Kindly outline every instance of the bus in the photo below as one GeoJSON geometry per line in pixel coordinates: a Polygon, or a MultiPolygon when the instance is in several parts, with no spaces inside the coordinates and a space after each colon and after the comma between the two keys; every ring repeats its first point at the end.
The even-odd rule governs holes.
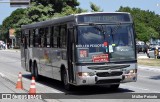
{"type": "Polygon", "coordinates": [[[95,85],[104,85],[108,86],[112,89],[118,89],[120,84],[121,83],[132,82],[136,82],[137,78],[137,61],[136,50],[135,33],[133,20],[130,13],[124,12],[96,12],[92,13],[86,13],[74,14],[63,17],[53,19],[49,20],[26,25],[22,25],[21,30],[22,30],[21,39],[21,65],[25,70],[30,72],[35,78],[37,80],[41,79],[40,76],[45,76],[57,80],[62,81],[65,89],[70,90],[72,86],[95,85]]]}

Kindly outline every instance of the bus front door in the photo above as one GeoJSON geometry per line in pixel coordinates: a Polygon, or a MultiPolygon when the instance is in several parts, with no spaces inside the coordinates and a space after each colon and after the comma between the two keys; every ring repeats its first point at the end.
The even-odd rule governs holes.
{"type": "Polygon", "coordinates": [[[72,42],[73,38],[73,33],[74,33],[73,29],[68,29],[68,32],[67,37],[68,41],[66,42],[68,42],[67,51],[68,59],[67,57],[68,63],[68,72],[69,78],[69,82],[73,83],[74,78],[74,74],[72,73],[74,73],[73,68],[73,63],[72,65],[73,59],[73,40],[72,42]]]}

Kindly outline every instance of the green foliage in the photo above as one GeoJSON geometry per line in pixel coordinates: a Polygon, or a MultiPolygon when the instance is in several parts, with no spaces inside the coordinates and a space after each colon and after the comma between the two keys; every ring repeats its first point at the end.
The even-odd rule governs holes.
{"type": "Polygon", "coordinates": [[[1,28],[3,29],[1,33],[3,34],[1,35],[6,35],[2,38],[8,38],[8,31],[10,28],[14,28],[16,29],[16,33],[15,33],[17,37],[21,35],[20,34],[21,25],[24,25],[33,23],[50,19],[56,17],[58,17],[71,14],[87,11],[80,8],[77,8],[75,7],[79,5],[79,1],[78,3],[77,0],[31,0],[32,2],[29,8],[23,9],[18,9],[12,12],[12,14],[4,20],[1,28]]]}
{"type": "Polygon", "coordinates": [[[48,6],[46,5],[50,4],[54,7],[51,8],[55,10],[51,13],[60,13],[64,10],[62,9],[66,7],[66,6],[70,6],[70,7],[75,9],[77,5],[78,6],[79,6],[79,2],[76,0],[31,0],[31,1],[36,3],[37,5],[41,5],[40,4],[44,6],[48,6]]]}
{"type": "Polygon", "coordinates": [[[4,38],[4,36],[2,32],[3,28],[2,30],[2,25],[0,25],[0,40],[3,40],[4,38]]]}
{"type": "Polygon", "coordinates": [[[55,10],[52,9],[52,5],[50,4],[49,4],[46,6],[40,5],[42,4],[37,5],[36,3],[32,3],[31,6],[32,7],[28,7],[30,8],[26,9],[24,13],[26,13],[21,17],[23,18],[19,20],[18,25],[23,25],[37,22],[46,20],[50,18],[51,18],[52,14],[50,13],[55,10]]]}
{"type": "MultiPolygon", "coordinates": [[[[21,18],[24,14],[25,9],[20,9],[22,8],[18,9],[12,12],[10,16],[3,20],[5,21],[2,22],[1,33],[1,39],[5,40],[6,39],[10,40],[9,39],[9,29],[12,28],[16,28],[14,29],[19,28],[21,27],[18,25],[17,24],[20,19],[23,19],[21,18]]],[[[19,34],[17,31],[17,36],[19,34]]]]}
{"type": "Polygon", "coordinates": [[[90,7],[92,10],[92,12],[102,12],[104,10],[101,10],[101,8],[95,4],[91,2],[90,3],[90,7]]]}
{"type": "Polygon", "coordinates": [[[127,12],[131,13],[132,16],[134,20],[135,24],[135,28],[137,36],[137,40],[140,40],[145,42],[150,41],[148,40],[152,37],[153,38],[160,38],[160,16],[155,14],[154,12],[147,10],[148,11],[142,10],[138,8],[123,7],[121,6],[118,11],[121,12],[127,12]]]}

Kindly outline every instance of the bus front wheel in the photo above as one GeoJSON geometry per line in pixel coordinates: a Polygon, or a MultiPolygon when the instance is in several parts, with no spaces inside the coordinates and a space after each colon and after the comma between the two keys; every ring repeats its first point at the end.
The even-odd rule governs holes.
{"type": "Polygon", "coordinates": [[[63,70],[62,72],[62,76],[63,80],[62,78],[63,84],[65,89],[69,91],[70,89],[71,91],[71,86],[68,82],[68,76],[65,70],[63,70]]]}

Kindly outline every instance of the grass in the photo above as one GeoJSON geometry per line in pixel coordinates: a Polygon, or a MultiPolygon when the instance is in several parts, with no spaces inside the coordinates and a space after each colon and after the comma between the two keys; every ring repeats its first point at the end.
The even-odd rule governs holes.
{"type": "Polygon", "coordinates": [[[138,59],[138,64],[141,65],[155,66],[160,66],[160,59],[138,59]]]}

